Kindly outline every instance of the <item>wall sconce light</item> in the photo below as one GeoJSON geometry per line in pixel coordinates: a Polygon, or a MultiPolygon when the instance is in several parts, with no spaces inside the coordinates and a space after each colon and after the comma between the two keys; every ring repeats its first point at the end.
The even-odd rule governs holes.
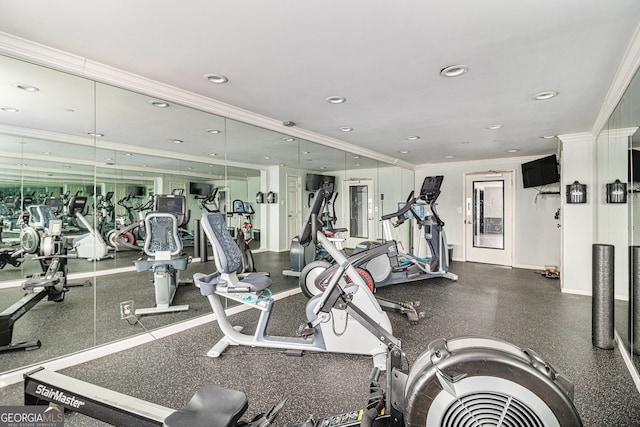
{"type": "Polygon", "coordinates": [[[581,203],[586,203],[587,199],[587,188],[586,184],[581,184],[576,180],[571,184],[566,186],[566,201],[568,204],[581,203]]]}
{"type": "Polygon", "coordinates": [[[621,182],[618,178],[612,183],[606,184],[606,203],[627,203],[627,182],[621,182]]]}

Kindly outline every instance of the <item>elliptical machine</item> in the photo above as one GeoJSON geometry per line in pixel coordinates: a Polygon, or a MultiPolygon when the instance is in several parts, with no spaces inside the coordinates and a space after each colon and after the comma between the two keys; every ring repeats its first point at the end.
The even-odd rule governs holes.
{"type": "MultiPolygon", "coordinates": [[[[419,198],[414,198],[412,191],[405,205],[396,212],[385,215],[381,218],[384,232],[384,242],[367,241],[357,245],[349,259],[352,264],[363,271],[364,276],[378,287],[439,277],[457,281],[458,276],[449,271],[449,263],[446,236],[444,230],[444,223],[437,214],[435,203],[440,193],[443,176],[425,177],[419,198]],[[405,222],[412,214],[424,234],[431,256],[425,259],[411,254],[402,253],[392,235],[391,228],[397,227],[405,222]],[[416,203],[427,204],[429,212],[422,218],[417,215],[413,208],[416,203]]],[[[337,267],[337,263],[332,264],[323,260],[318,260],[307,265],[300,274],[299,284],[304,294],[310,297],[322,293],[337,267]]]]}

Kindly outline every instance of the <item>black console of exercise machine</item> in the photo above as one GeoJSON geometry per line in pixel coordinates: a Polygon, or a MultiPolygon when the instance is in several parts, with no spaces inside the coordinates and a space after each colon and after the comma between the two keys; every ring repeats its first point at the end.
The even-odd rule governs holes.
{"type": "Polygon", "coordinates": [[[55,220],[49,220],[42,232],[38,246],[39,254],[36,258],[40,263],[43,272],[35,274],[27,278],[22,284],[22,290],[25,295],[11,306],[0,312],[0,352],[23,350],[33,350],[41,347],[40,340],[26,342],[12,343],[14,323],[30,310],[39,302],[45,298],[49,301],[62,302],[69,287],[74,286],[91,286],[90,282],[86,281],[78,285],[71,285],[67,283],[67,240],[61,237],[62,227],[62,220],[55,220]]]}

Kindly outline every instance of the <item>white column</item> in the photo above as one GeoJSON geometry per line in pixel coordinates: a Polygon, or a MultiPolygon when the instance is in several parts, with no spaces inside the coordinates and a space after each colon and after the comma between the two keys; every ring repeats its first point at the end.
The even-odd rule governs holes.
{"type": "Polygon", "coordinates": [[[595,218],[597,194],[596,173],[595,138],[589,133],[579,133],[581,134],[559,135],[562,145],[560,161],[561,184],[560,188],[562,201],[561,208],[562,240],[561,263],[561,284],[563,292],[591,295],[591,253],[596,231],[595,218]],[[566,204],[566,186],[576,181],[587,185],[587,204],[566,204]]]}

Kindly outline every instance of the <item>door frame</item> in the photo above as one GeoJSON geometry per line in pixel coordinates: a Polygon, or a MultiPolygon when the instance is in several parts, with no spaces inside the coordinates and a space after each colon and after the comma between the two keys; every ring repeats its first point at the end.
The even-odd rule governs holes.
{"type": "MultiPolygon", "coordinates": [[[[509,193],[510,201],[509,208],[504,207],[503,227],[507,227],[507,220],[510,227],[510,233],[509,242],[505,241],[505,248],[508,242],[509,252],[508,256],[509,262],[504,266],[511,267],[514,265],[514,255],[516,231],[515,222],[516,187],[515,182],[516,171],[512,169],[506,170],[492,170],[481,172],[465,172],[463,175],[462,195],[463,217],[463,221],[462,225],[463,229],[463,257],[464,261],[475,262],[469,259],[469,249],[468,245],[473,243],[467,237],[467,229],[469,226],[467,223],[467,214],[469,207],[467,203],[467,198],[471,197],[473,201],[473,194],[467,194],[467,181],[468,177],[476,175],[485,179],[488,181],[492,180],[496,180],[507,175],[510,180],[510,189],[509,193]]],[[[505,197],[508,195],[505,190],[505,197]]]]}
{"type": "Polygon", "coordinates": [[[375,204],[374,195],[375,191],[374,184],[374,180],[370,178],[363,178],[359,179],[348,179],[343,182],[342,210],[343,222],[348,230],[345,236],[344,246],[350,248],[354,248],[357,243],[370,240],[375,240],[375,236],[373,216],[375,209],[375,204]],[[349,187],[359,185],[367,185],[367,215],[368,238],[365,239],[349,237],[351,232],[350,222],[350,213],[351,205],[349,197],[349,187]]]}
{"type": "MultiPolygon", "coordinates": [[[[285,182],[285,200],[286,230],[286,242],[290,242],[297,234],[302,226],[303,214],[305,207],[302,198],[302,179],[300,175],[286,173],[285,182]],[[298,225],[297,231],[290,229],[290,224],[291,220],[289,215],[291,202],[289,195],[289,181],[295,181],[297,192],[296,198],[298,207],[297,216],[295,220],[298,225]]],[[[289,243],[287,243],[288,248],[289,243]]]]}

